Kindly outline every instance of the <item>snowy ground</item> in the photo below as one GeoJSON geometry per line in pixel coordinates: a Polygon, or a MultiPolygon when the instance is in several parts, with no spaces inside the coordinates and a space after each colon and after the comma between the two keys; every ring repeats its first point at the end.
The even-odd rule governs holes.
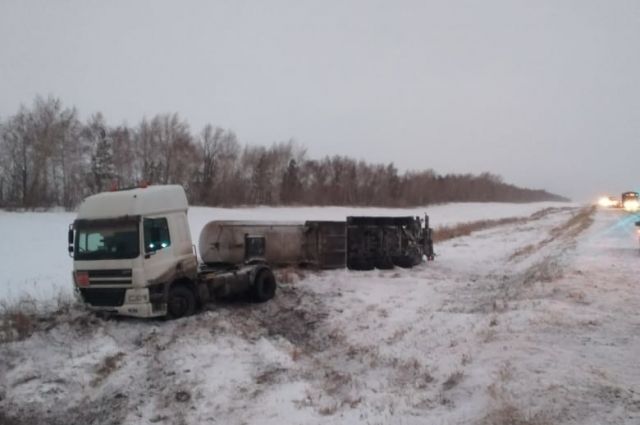
{"type": "MultiPolygon", "coordinates": [[[[640,254],[632,217],[616,211],[594,211],[577,208],[551,211],[530,220],[478,232],[437,245],[438,260],[413,269],[363,272],[333,271],[306,274],[282,284],[275,300],[261,305],[238,303],[215,305],[197,316],[178,321],[104,320],[76,309],[44,319],[26,339],[0,345],[0,423],[195,424],[328,424],[494,424],[498,425],[605,424],[640,424],[640,315],[640,254]]],[[[458,208],[437,217],[437,207],[430,213],[445,225],[458,208]]],[[[465,217],[460,221],[501,217],[465,217]]]]}
{"type": "MultiPolygon", "coordinates": [[[[28,296],[40,301],[70,297],[72,289],[71,280],[71,259],[68,255],[66,246],[68,226],[76,218],[74,213],[55,212],[43,213],[13,213],[0,210],[0,233],[2,240],[0,247],[0,300],[11,301],[28,296]]],[[[238,209],[194,207],[189,210],[192,239],[197,246],[199,232],[210,220],[269,220],[292,221],[319,220],[341,220],[350,215],[423,215],[426,211],[432,216],[432,226],[439,226],[466,221],[528,215],[549,206],[567,206],[559,203],[506,204],[496,203],[466,203],[440,205],[427,208],[404,209],[326,207],[278,208],[267,207],[238,209]]]]}

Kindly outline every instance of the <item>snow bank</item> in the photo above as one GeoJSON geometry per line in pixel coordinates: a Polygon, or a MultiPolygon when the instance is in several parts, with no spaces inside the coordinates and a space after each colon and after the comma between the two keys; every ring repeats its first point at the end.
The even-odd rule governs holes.
{"type": "Polygon", "coordinates": [[[67,250],[67,233],[69,224],[74,220],[75,214],[64,212],[27,212],[17,213],[0,211],[0,233],[2,240],[0,247],[0,301],[10,301],[26,296],[32,297],[38,300],[49,300],[60,295],[71,296],[71,286],[70,282],[72,265],[67,250]]]}

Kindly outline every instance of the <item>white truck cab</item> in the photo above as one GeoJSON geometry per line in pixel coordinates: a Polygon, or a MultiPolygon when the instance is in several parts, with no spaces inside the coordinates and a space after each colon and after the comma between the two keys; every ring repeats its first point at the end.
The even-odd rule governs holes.
{"type": "Polygon", "coordinates": [[[187,218],[188,204],[185,192],[180,185],[163,185],[100,193],[86,198],[79,207],[77,218],[70,227],[68,237],[69,251],[73,258],[73,280],[78,294],[89,309],[139,317],[167,316],[176,318],[193,314],[197,308],[213,299],[241,294],[249,295],[252,300],[262,303],[274,297],[277,285],[272,271],[261,256],[251,255],[237,263],[211,264],[199,264],[191,236],[187,218]]]}
{"type": "Polygon", "coordinates": [[[179,296],[168,307],[169,293],[172,287],[184,287],[182,293],[195,298],[198,265],[187,218],[188,203],[183,187],[176,185],[154,186],[96,194],[85,199],[79,207],[77,217],[69,230],[69,250],[73,257],[73,279],[80,296],[91,309],[110,311],[125,315],[143,317],[164,316],[168,313],[180,316],[181,310],[188,309],[192,299],[181,300],[179,296]]]}

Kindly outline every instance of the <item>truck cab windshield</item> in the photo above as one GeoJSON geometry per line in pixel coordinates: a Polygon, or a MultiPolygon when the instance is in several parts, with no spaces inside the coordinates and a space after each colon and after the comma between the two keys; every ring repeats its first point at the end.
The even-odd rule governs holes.
{"type": "Polygon", "coordinates": [[[85,222],[76,226],[75,260],[129,259],[138,257],[140,252],[139,245],[139,226],[137,222],[116,222],[110,223],[102,221],[98,223],[85,222]]]}

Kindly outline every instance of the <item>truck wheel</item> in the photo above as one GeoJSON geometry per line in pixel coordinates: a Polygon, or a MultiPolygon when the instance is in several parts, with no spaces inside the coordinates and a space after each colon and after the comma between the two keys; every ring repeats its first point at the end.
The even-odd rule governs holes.
{"type": "Polygon", "coordinates": [[[392,269],[394,268],[394,264],[390,257],[378,257],[375,262],[376,269],[377,268],[383,270],[392,269]]]}
{"type": "Polygon", "coordinates": [[[265,302],[273,298],[275,294],[276,290],[276,282],[275,277],[270,270],[265,269],[260,272],[257,277],[252,288],[252,297],[255,301],[260,302],[265,302]]]}
{"type": "Polygon", "coordinates": [[[367,271],[375,269],[375,265],[374,261],[368,260],[360,260],[358,261],[350,261],[347,265],[348,269],[352,270],[361,271],[367,271]]]}
{"type": "Polygon", "coordinates": [[[394,265],[403,268],[411,268],[419,263],[419,262],[407,255],[403,255],[403,256],[394,257],[393,260],[394,265]]]}
{"type": "Polygon", "coordinates": [[[175,319],[192,315],[195,311],[196,307],[196,299],[194,293],[189,288],[179,285],[181,286],[175,286],[170,289],[167,309],[168,317],[175,319]]]}

